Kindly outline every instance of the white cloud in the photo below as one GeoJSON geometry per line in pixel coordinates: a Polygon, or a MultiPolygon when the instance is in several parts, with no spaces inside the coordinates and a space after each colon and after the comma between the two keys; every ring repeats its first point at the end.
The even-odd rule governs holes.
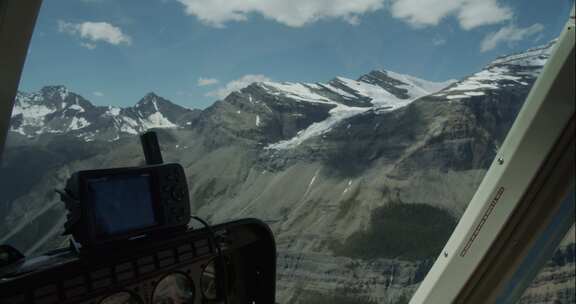
{"type": "Polygon", "coordinates": [[[432,42],[434,46],[440,46],[445,44],[446,43],[446,39],[439,37],[437,37],[433,39],[432,42]]]}
{"type": "Polygon", "coordinates": [[[510,19],[513,17],[512,10],[508,7],[503,6],[498,3],[498,0],[475,0],[473,1],[467,1],[462,7],[458,14],[458,18],[462,27],[467,30],[477,27],[485,25],[497,24],[510,19]]]}
{"type": "Polygon", "coordinates": [[[271,79],[263,75],[255,74],[257,75],[251,74],[247,74],[236,80],[231,81],[224,86],[217,89],[213,91],[206,93],[206,96],[211,97],[215,97],[220,99],[224,98],[232,92],[239,90],[246,87],[255,82],[264,82],[271,81],[271,79]]]}
{"type": "Polygon", "coordinates": [[[449,16],[456,16],[462,29],[468,30],[480,26],[494,24],[510,19],[513,15],[511,9],[500,4],[498,0],[392,0],[391,10],[392,16],[406,21],[416,27],[433,26],[438,25],[441,20],[449,16]]]}
{"type": "MultiPolygon", "coordinates": [[[[58,22],[58,28],[60,32],[79,37],[87,41],[94,42],[98,42],[100,41],[109,43],[115,45],[125,44],[126,45],[130,45],[132,41],[130,36],[124,34],[120,28],[105,22],[93,22],[71,23],[60,20],[58,22]]],[[[94,43],[83,42],[86,43],[95,47],[94,43]]],[[[88,45],[82,45],[86,47],[88,45]]]]}
{"type": "Polygon", "coordinates": [[[104,95],[104,93],[97,91],[96,91],[92,93],[94,96],[99,97],[103,97],[104,95]]]}
{"type": "Polygon", "coordinates": [[[493,32],[485,36],[481,43],[481,52],[489,51],[495,48],[502,43],[506,43],[510,44],[514,42],[520,41],[524,39],[539,33],[543,31],[544,27],[542,24],[537,23],[525,28],[519,28],[513,25],[510,25],[502,28],[496,32],[493,32]]]}
{"type": "Polygon", "coordinates": [[[177,0],[185,6],[185,12],[189,15],[193,15],[206,24],[217,27],[223,27],[226,22],[235,21],[243,21],[247,20],[250,14],[256,13],[280,23],[293,27],[300,27],[319,20],[330,19],[341,19],[353,24],[358,24],[360,15],[381,9],[384,5],[385,0],[292,0],[288,1],[284,0],[177,0]]]}
{"type": "Polygon", "coordinates": [[[200,77],[199,79],[198,77],[197,84],[199,86],[206,86],[213,85],[219,83],[218,79],[212,78],[206,78],[200,77]]]}
{"type": "Polygon", "coordinates": [[[83,47],[87,48],[88,49],[92,50],[96,48],[96,45],[92,43],[84,42],[83,41],[80,45],[83,47]]]}
{"type": "Polygon", "coordinates": [[[216,27],[223,27],[228,22],[246,21],[253,14],[259,14],[267,18],[291,27],[300,27],[320,20],[331,19],[340,19],[354,25],[359,23],[362,15],[382,9],[389,9],[393,17],[403,20],[416,27],[435,26],[446,17],[453,16],[457,18],[461,27],[467,30],[480,26],[494,24],[511,19],[513,15],[510,8],[501,4],[499,0],[292,0],[288,1],[284,0],[176,0],[183,5],[186,14],[195,16],[204,23],[216,27]]]}

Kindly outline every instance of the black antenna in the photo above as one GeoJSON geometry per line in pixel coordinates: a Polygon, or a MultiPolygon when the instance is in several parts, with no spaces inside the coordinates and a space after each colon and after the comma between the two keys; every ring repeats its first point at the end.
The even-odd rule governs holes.
{"type": "Polygon", "coordinates": [[[140,138],[147,166],[148,165],[155,165],[162,164],[163,160],[161,152],[156,133],[153,131],[149,131],[141,134],[140,138]]]}

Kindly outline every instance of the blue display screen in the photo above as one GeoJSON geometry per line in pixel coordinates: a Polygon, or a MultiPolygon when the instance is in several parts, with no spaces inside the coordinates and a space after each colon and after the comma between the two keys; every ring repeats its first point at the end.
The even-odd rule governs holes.
{"type": "Polygon", "coordinates": [[[118,176],[88,179],[88,190],[92,202],[97,235],[113,235],[127,232],[156,225],[157,223],[155,216],[150,183],[150,176],[146,174],[142,175],[118,176]]]}

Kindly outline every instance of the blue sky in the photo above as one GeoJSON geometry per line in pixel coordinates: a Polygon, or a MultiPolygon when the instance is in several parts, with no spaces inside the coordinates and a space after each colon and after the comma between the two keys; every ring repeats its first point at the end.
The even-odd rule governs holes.
{"type": "Polygon", "coordinates": [[[544,43],[556,37],[566,20],[573,0],[550,1],[453,0],[166,0],[45,0],[37,24],[21,81],[20,90],[35,91],[45,85],[62,84],[98,105],[131,106],[148,92],[152,91],[177,103],[192,108],[204,108],[230,91],[253,81],[265,80],[284,81],[327,81],[336,76],[355,78],[374,69],[386,69],[435,81],[462,77],[479,69],[495,57],[544,43]]]}

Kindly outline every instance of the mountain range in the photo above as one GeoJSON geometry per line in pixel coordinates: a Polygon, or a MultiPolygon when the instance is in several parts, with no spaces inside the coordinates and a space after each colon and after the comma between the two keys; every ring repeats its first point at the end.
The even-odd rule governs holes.
{"type": "MultiPolygon", "coordinates": [[[[144,163],[136,134],[149,129],[157,129],[165,160],[182,163],[188,177],[193,212],[215,223],[242,217],[257,217],[267,222],[275,233],[278,247],[278,303],[403,303],[417,287],[443,246],[481,181],[553,47],[553,43],[496,59],[481,70],[462,79],[437,83],[385,70],[374,70],[355,79],[337,77],[325,83],[258,82],[231,93],[204,110],[186,109],[152,93],[147,94],[133,106],[124,108],[95,106],[84,98],[62,86],[48,86],[35,93],[18,92],[3,165],[0,169],[0,183],[7,185],[0,204],[0,243],[9,242],[29,254],[62,245],[65,240],[58,236],[65,218],[64,209],[52,189],[61,187],[72,172],[85,169],[139,165],[144,163]]],[[[561,254],[550,263],[523,298],[521,303],[548,303],[574,301],[574,238],[568,238],[558,250],[561,254]]]]}
{"type": "Polygon", "coordinates": [[[45,134],[65,134],[83,139],[84,141],[105,140],[112,141],[118,139],[122,136],[135,135],[148,129],[155,128],[169,128],[184,125],[196,116],[201,111],[186,109],[152,93],[148,93],[132,107],[124,108],[109,106],[95,106],[83,97],[70,91],[65,86],[45,86],[38,92],[30,93],[18,92],[12,114],[11,131],[30,138],[45,134]]]}

